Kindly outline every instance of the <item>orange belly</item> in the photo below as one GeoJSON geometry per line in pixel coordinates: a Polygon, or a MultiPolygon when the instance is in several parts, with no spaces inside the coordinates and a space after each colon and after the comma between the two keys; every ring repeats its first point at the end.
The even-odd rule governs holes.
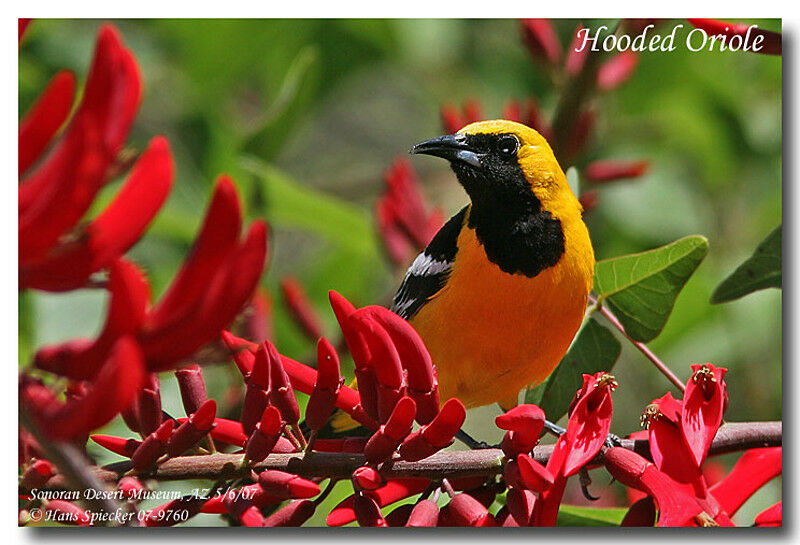
{"type": "Polygon", "coordinates": [[[532,278],[519,274],[509,275],[489,261],[471,229],[464,229],[458,239],[459,254],[447,285],[410,320],[425,342],[437,367],[441,400],[456,396],[470,408],[498,402],[505,407],[514,405],[519,391],[528,385],[540,383],[550,374],[567,350],[582,321],[592,283],[593,255],[587,232],[578,245],[569,242],[559,263],[532,278]]]}

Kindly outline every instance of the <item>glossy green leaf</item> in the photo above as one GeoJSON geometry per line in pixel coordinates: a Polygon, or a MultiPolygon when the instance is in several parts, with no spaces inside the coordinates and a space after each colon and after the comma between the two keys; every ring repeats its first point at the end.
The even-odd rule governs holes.
{"type": "Polygon", "coordinates": [[[603,526],[619,526],[627,512],[627,508],[596,508],[566,505],[562,505],[559,509],[557,521],[558,526],[592,527],[603,526]]]}
{"type": "Polygon", "coordinates": [[[526,403],[534,403],[543,409],[549,420],[555,422],[565,414],[575,393],[582,385],[582,373],[593,374],[600,371],[610,371],[616,362],[621,352],[621,343],[607,328],[601,325],[593,318],[589,318],[583,324],[569,350],[552,374],[541,384],[526,393],[526,403]]]}
{"type": "Polygon", "coordinates": [[[695,235],[682,238],[665,246],[648,251],[599,261],[595,269],[594,287],[601,301],[614,311],[630,337],[641,342],[648,342],[657,337],[665,325],[680,291],[708,252],[708,240],[704,237],[695,235]]]}
{"type": "Polygon", "coordinates": [[[731,301],[758,290],[769,288],[782,288],[782,226],[777,226],[758,246],[751,257],[744,262],[716,288],[711,297],[711,303],[721,303],[731,301]]]}

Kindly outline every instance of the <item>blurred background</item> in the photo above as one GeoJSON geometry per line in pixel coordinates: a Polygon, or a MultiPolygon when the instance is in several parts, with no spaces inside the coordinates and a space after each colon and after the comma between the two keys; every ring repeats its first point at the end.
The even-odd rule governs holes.
{"type": "MultiPolygon", "coordinates": [[[[178,175],[169,200],[132,256],[150,275],[155,297],[166,287],[189,248],[204,213],[213,181],[222,173],[233,175],[250,218],[265,217],[272,225],[271,262],[261,284],[271,296],[274,340],[282,353],[309,362],[314,343],[291,320],[280,296],[279,282],[287,275],[299,278],[333,339],[339,334],[327,302],[327,291],[334,288],[358,305],[388,302],[404,272],[387,259],[374,222],[375,203],[384,190],[383,172],[415,143],[442,133],[440,106],[478,100],[486,118],[501,117],[507,100],[536,97],[546,118],[552,114],[562,90],[527,50],[517,20],[122,20],[114,21],[139,63],[145,94],[128,146],[140,151],[155,133],[169,137],[178,175]]],[[[684,380],[692,363],[710,362],[727,367],[730,399],[726,420],[781,420],[781,291],[764,290],[727,304],[709,305],[710,292],[781,222],[781,57],[738,52],[689,52],[683,45],[690,24],[676,20],[659,22],[655,33],[666,34],[678,23],[675,52],[643,52],[631,77],[617,88],[592,96],[597,123],[575,166],[580,169],[594,159],[647,159],[650,165],[643,177],[602,186],[598,205],[586,217],[598,259],[651,249],[692,233],[708,237],[710,253],[683,290],[663,334],[648,345],[684,380]]],[[[37,20],[29,29],[20,51],[19,90],[21,116],[59,68],[69,68],[84,81],[100,21],[37,20]]],[[[94,336],[102,324],[105,296],[89,289],[60,295],[25,292],[20,296],[20,363],[25,364],[38,346],[79,336],[94,336]]],[[[671,386],[636,349],[625,342],[614,372],[621,384],[615,396],[614,432],[623,436],[637,429],[642,408],[671,386]]],[[[444,162],[426,158],[412,159],[426,201],[452,216],[468,201],[444,162]]],[[[220,399],[241,380],[232,365],[216,365],[206,371],[210,396],[220,399]]],[[[468,416],[469,430],[489,442],[499,438],[490,434],[497,408],[484,408],[468,416]]],[[[779,484],[771,483],[742,509],[736,519],[748,520],[779,497],[779,484]]],[[[165,410],[181,413],[176,384],[164,374],[161,388],[165,410]]],[[[563,48],[570,42],[578,20],[554,21],[563,48]]],[[[747,20],[765,29],[780,31],[780,20],[747,20]]],[[[110,455],[89,443],[100,462],[114,459],[110,455]]],[[[111,186],[95,204],[100,209],[115,192],[111,186]]],[[[214,518],[200,515],[192,522],[208,525],[214,518]]],[[[580,174],[569,174],[575,185],[586,184],[580,174]]],[[[113,422],[109,428],[123,435],[124,428],[113,422]]]]}

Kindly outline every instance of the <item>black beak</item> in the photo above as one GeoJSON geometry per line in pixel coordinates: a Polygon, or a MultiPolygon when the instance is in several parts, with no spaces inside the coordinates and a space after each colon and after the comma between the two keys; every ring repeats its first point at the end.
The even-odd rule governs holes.
{"type": "Polygon", "coordinates": [[[456,134],[437,137],[417,144],[408,152],[411,154],[425,154],[440,157],[452,162],[459,162],[467,164],[476,168],[481,168],[480,155],[467,145],[467,137],[462,134],[456,134]]]}

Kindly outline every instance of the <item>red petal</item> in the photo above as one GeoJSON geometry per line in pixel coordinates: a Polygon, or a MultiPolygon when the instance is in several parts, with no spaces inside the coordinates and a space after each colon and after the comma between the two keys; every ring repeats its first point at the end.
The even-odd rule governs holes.
{"type": "Polygon", "coordinates": [[[312,501],[306,499],[290,502],[285,506],[276,511],[265,520],[264,526],[269,527],[299,527],[312,517],[315,511],[316,504],[312,501]]]}
{"type": "Polygon", "coordinates": [[[579,48],[583,40],[580,33],[584,29],[583,25],[579,24],[574,31],[574,36],[569,47],[564,67],[566,72],[571,76],[577,75],[583,67],[586,57],[591,48],[587,47],[579,48]]]}
{"type": "Polygon", "coordinates": [[[599,183],[639,177],[647,171],[649,164],[648,160],[634,161],[625,161],[607,160],[605,161],[595,161],[586,166],[584,173],[587,180],[593,183],[599,183]]]}
{"type": "Polygon", "coordinates": [[[178,383],[182,401],[186,414],[190,415],[196,412],[207,400],[207,392],[201,367],[196,364],[192,364],[184,368],[177,370],[175,374],[178,383]]]}
{"type": "Polygon", "coordinates": [[[45,504],[45,509],[56,521],[66,524],[74,524],[80,526],[89,526],[91,522],[91,516],[84,510],[73,503],[63,500],[58,499],[48,500],[45,504]]]}
{"type": "Polygon", "coordinates": [[[523,453],[518,455],[516,459],[517,461],[521,478],[526,488],[534,492],[539,493],[554,483],[554,478],[547,468],[531,458],[529,455],[523,453]]]}
{"type": "Polygon", "coordinates": [[[284,302],[290,312],[291,317],[304,333],[311,339],[316,340],[323,336],[321,322],[319,317],[316,312],[300,282],[295,277],[284,277],[280,284],[284,302]]]}
{"type": "Polygon", "coordinates": [[[62,70],[55,75],[33,106],[20,122],[19,131],[19,171],[20,175],[30,167],[45,149],[69,115],[74,97],[75,83],[75,77],[70,71],[62,70]]]}
{"type": "Polygon", "coordinates": [[[725,404],[726,390],[724,375],[727,369],[709,365],[693,365],[694,374],[687,384],[682,405],[680,422],[683,435],[686,443],[698,466],[702,465],[713,440],[721,423],[725,404]]]}
{"type": "Polygon", "coordinates": [[[718,501],[722,509],[730,516],[734,515],[745,501],[749,498],[766,483],[782,473],[782,447],[750,449],[742,455],[725,478],[710,488],[710,492],[718,501]]]}
{"type": "Polygon", "coordinates": [[[756,516],[754,523],[755,526],[760,527],[778,527],[782,526],[782,501],[779,501],[774,505],[766,509],[756,516]]]}
{"type": "Polygon", "coordinates": [[[637,53],[629,50],[625,50],[610,59],[600,66],[597,73],[597,85],[601,90],[608,91],[620,85],[630,78],[638,63],[639,57],[637,53]]]}
{"type": "Polygon", "coordinates": [[[547,19],[523,19],[523,35],[526,45],[533,56],[552,66],[557,65],[561,55],[561,47],[551,21],[547,19]]]}

